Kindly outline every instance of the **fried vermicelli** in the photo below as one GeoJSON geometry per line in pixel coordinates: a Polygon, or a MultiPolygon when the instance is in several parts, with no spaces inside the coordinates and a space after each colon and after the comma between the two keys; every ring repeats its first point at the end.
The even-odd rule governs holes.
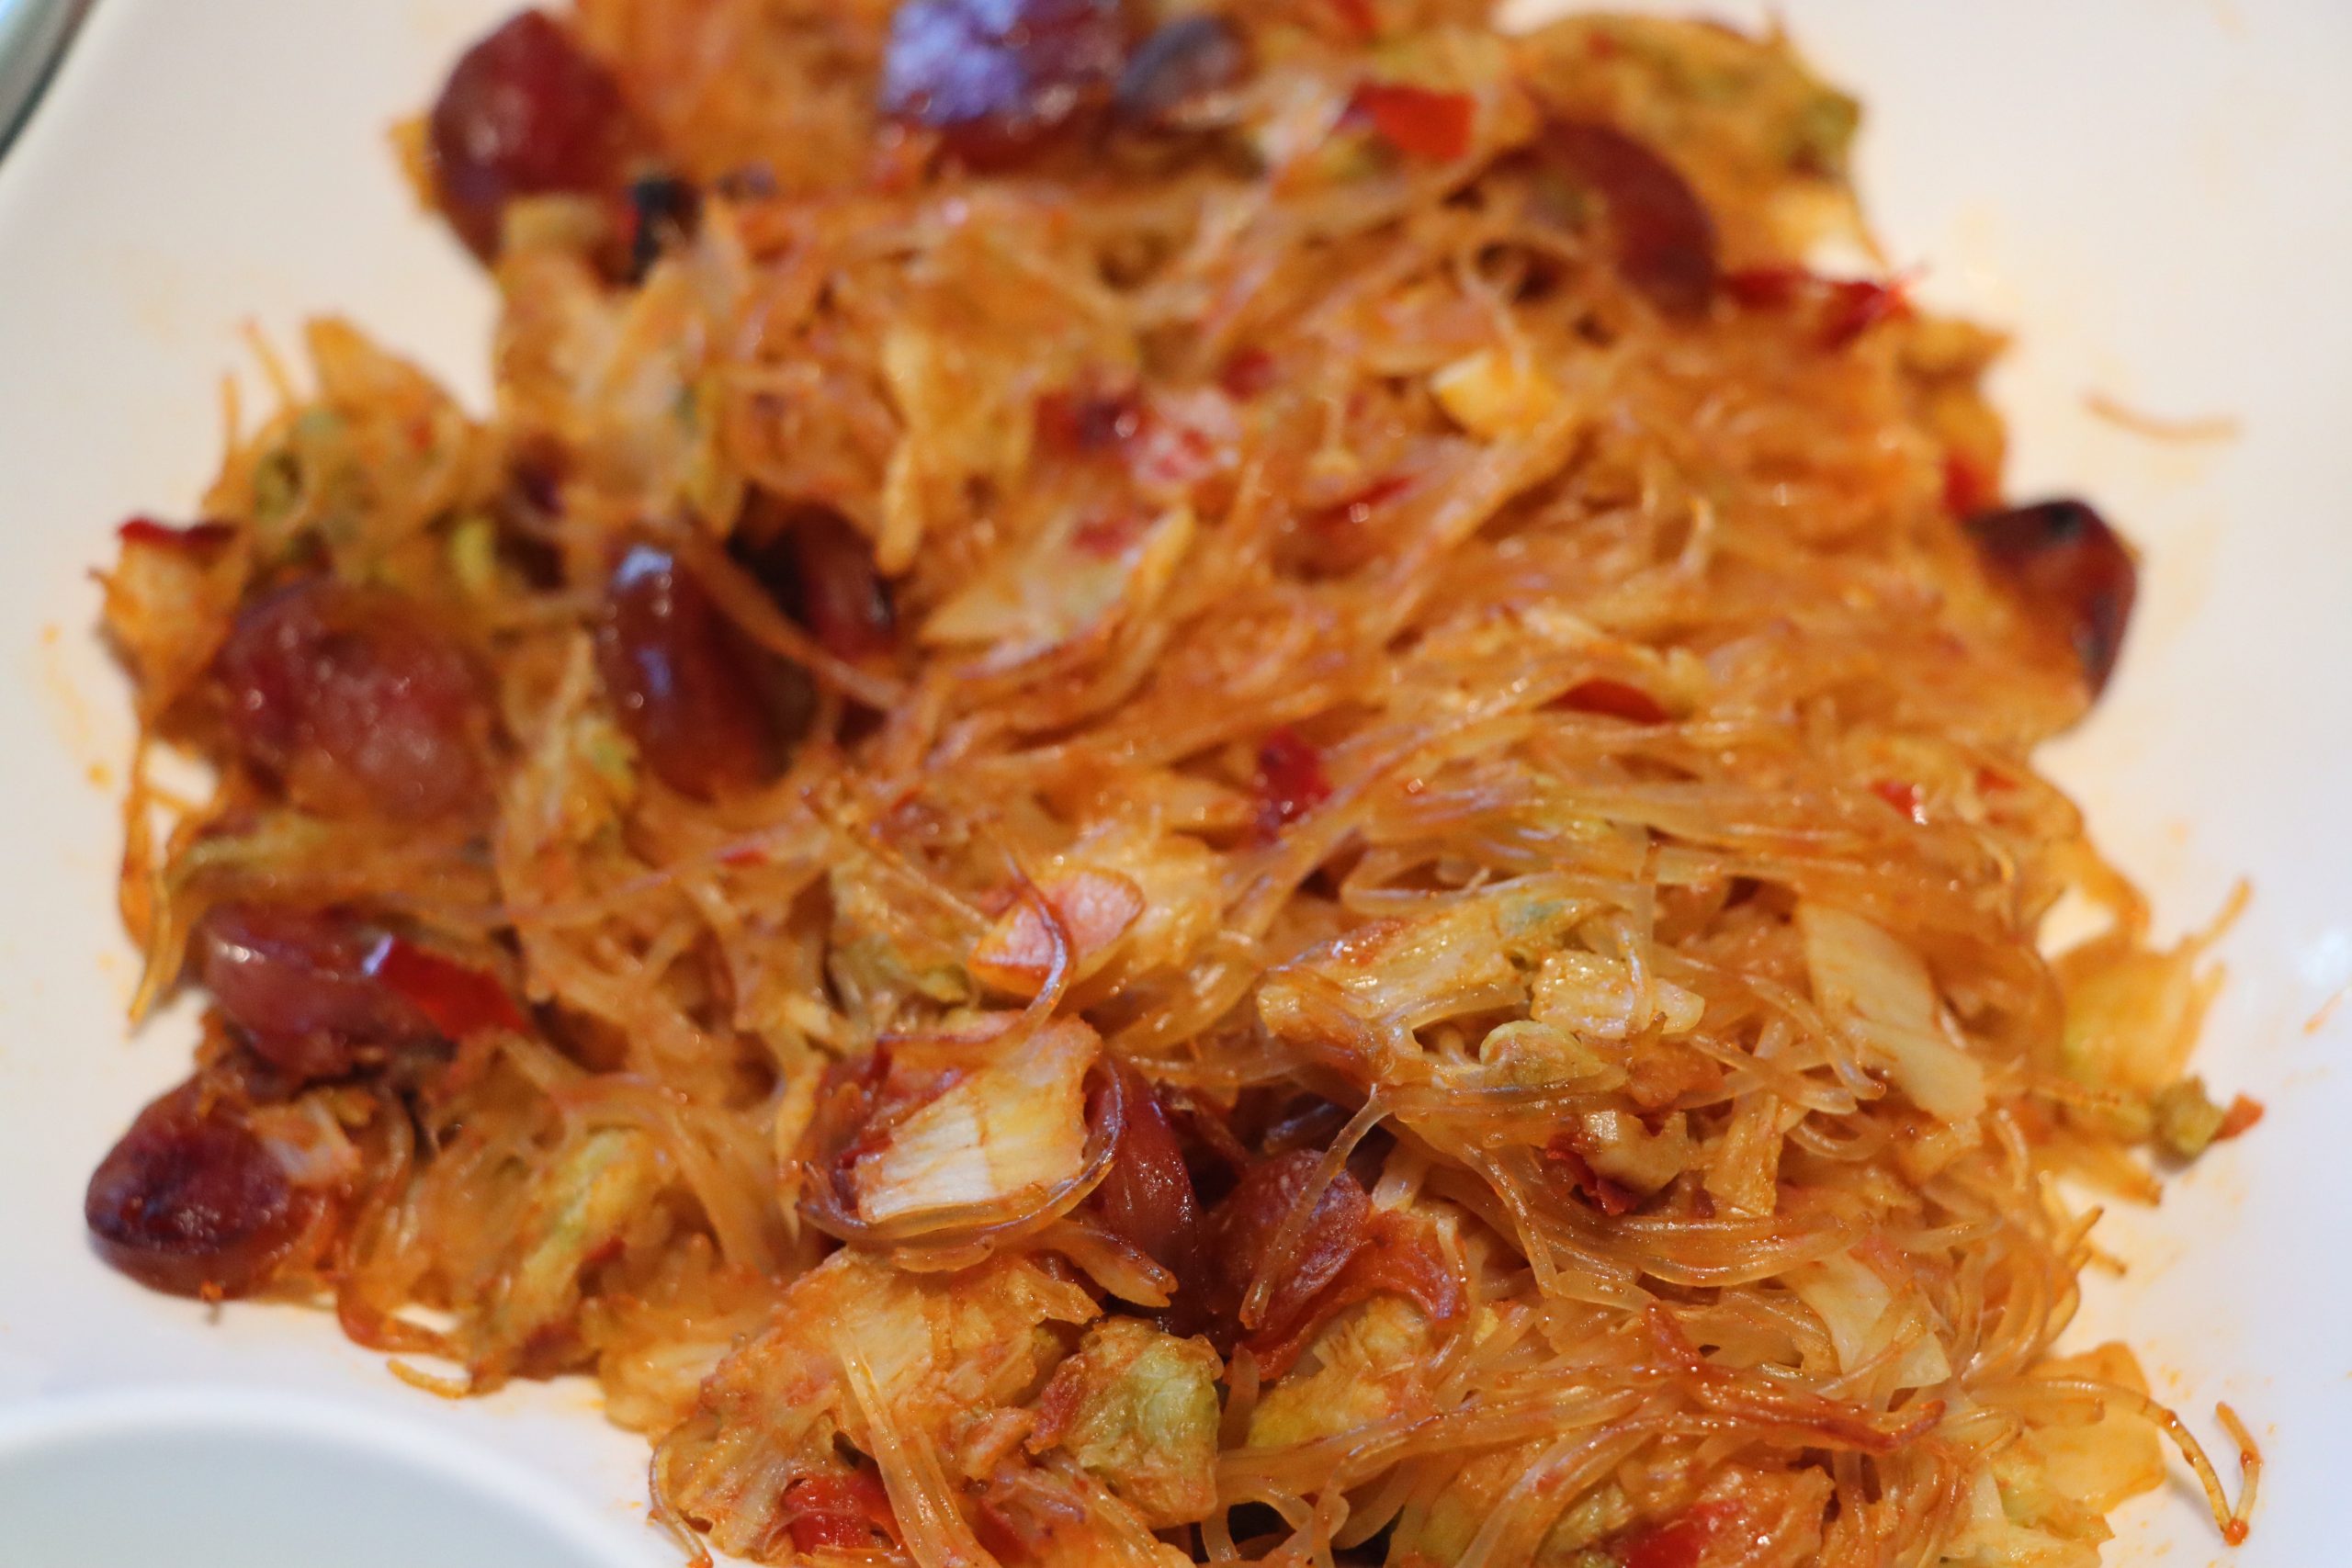
{"type": "Polygon", "coordinates": [[[340,321],[309,331],[313,386],[237,435],[198,525],[127,524],[107,604],[146,736],[218,771],[205,798],[134,786],[122,904],[149,960],[141,1005],[190,984],[211,1001],[195,1077],[142,1113],[92,1180],[87,1219],[110,1261],[162,1290],[331,1301],[348,1334],[437,1388],[584,1371],[652,1446],[655,1501],[689,1538],[761,1562],[862,1559],[958,1568],[1240,1561],[1432,1568],[2096,1564],[2112,1506],[2163,1480],[2172,1432],[2234,1539],[2245,1519],[2121,1346],[2059,1358],[2091,1226],[2052,1180],[2150,1196],[2146,1145],[2185,1158],[2255,1120],[2182,1072],[2211,981],[2197,944],[2152,948],[2143,905],[2029,758],[2105,683],[2132,606],[2133,559],[2088,506],[2003,502],[2001,428],[1976,389],[1997,337],[1917,309],[1895,281],[1814,271],[1824,243],[1863,243],[1844,172],[1858,111],[1774,38],[1610,16],[1500,34],[1474,0],[584,0],[485,38],[400,144],[421,186],[492,269],[503,301],[486,420],[340,321]],[[2046,959],[2043,918],[2070,894],[2107,912],[2107,934],[2046,959]]]}

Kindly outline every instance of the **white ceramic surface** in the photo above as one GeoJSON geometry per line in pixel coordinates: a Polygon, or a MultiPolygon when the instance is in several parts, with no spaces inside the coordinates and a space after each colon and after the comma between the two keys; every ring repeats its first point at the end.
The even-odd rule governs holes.
{"type": "Polygon", "coordinates": [[[0,148],[6,146],[10,132],[38,92],[65,37],[86,0],[0,0],[0,148]]]}
{"type": "MultiPolygon", "coordinates": [[[[2108,845],[2151,886],[2166,927],[2201,922],[2244,874],[2256,897],[2222,949],[2233,979],[2211,1019],[2202,1066],[2218,1087],[2265,1097],[2270,1118],[2179,1180],[2160,1213],[2113,1216],[2100,1233],[2132,1271],[2094,1284],[2086,1328],[2128,1331],[2201,1432],[2217,1397],[2243,1410],[2274,1460],[2246,1568],[2319,1568],[2352,1539],[2352,1337],[2343,1304],[2352,1292],[2352,1090],[2337,1063],[2352,1041],[2352,1005],[2320,1017],[2352,972],[2352,301],[2339,277],[2352,243],[2352,5],[2320,0],[1784,0],[1779,10],[1819,61],[1868,100],[1862,178],[1894,260],[1925,267],[1928,293],[2018,329],[2022,345],[1998,383],[2016,424],[2022,488],[2094,495],[2146,548],[2143,606],[2120,676],[2093,723],[2054,754],[2108,845]],[[2087,412],[2090,390],[2163,416],[2233,416],[2238,439],[2185,446],[2149,442],[2087,412]]],[[[488,299],[454,247],[411,209],[381,134],[505,0],[104,0],[0,175],[0,727],[10,741],[0,776],[0,1404],[39,1393],[197,1379],[308,1391],[364,1420],[415,1422],[520,1458],[598,1520],[642,1531],[642,1440],[603,1427],[586,1391],[558,1384],[452,1406],[399,1385],[316,1314],[255,1306],[214,1313],[140,1292],[90,1258],[78,1222],[85,1175],[141,1101],[182,1073],[189,1036],[183,1018],[126,1039],[120,1015],[133,970],[110,908],[115,793],[126,741],[120,690],[90,637],[96,599],[85,577],[127,513],[186,513],[214,463],[219,376],[250,367],[235,327],[251,317],[283,344],[306,312],[341,309],[481,400],[488,299]]],[[[2131,1511],[2111,1561],[2188,1568],[2225,1555],[2184,1489],[2131,1511]]],[[[676,1561],[658,1537],[638,1535],[646,1562],[676,1561]]]]}
{"type": "Polygon", "coordinates": [[[634,1542],[589,1518],[567,1491],[515,1460],[413,1424],[355,1412],[333,1403],[202,1385],[31,1401],[0,1408],[0,1560],[16,1568],[157,1568],[180,1564],[250,1568],[628,1568],[642,1560],[634,1542]]]}

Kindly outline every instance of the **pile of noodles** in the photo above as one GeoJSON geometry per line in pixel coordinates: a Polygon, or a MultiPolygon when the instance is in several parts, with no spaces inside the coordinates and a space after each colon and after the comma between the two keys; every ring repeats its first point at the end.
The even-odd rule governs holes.
{"type": "Polygon", "coordinates": [[[210,754],[224,781],[207,800],[138,786],[123,899],[160,995],[209,909],[240,899],[359,910],[502,981],[526,1010],[418,1074],[318,1082],[253,1112],[327,1201],[267,1289],[333,1303],[350,1335],[440,1388],[582,1371],[657,1448],[656,1492],[686,1529],[763,1562],[852,1550],[786,1527],[810,1463],[882,1483],[867,1552],[920,1564],[1385,1561],[1465,1568],[2095,1564],[2109,1507],[2162,1480],[2169,1428],[2234,1529],[2211,1470],[2119,1348],[2053,1359],[2094,1248],[2055,1177],[2145,1196],[2147,1141],[2211,988],[2195,947],[2150,949],[2143,907],[2030,753],[2085,712],[2093,683],[1984,566],[1953,510],[1955,471],[1992,498],[2001,435],[1975,385],[1998,340],[1876,291],[1828,333],[1814,298],[1668,310],[1623,266],[1604,212],[1530,151],[1556,119],[1611,123],[1668,157],[1712,214],[1724,274],[1786,279],[1824,237],[1859,240],[1841,171],[1851,110],[1773,39],[1600,17],[1507,39],[1467,0],[1382,1],[1369,45],[1304,1],[1233,8],[1253,64],[1181,134],[1097,138],[975,173],[873,108],[891,19],[882,0],[583,0],[572,22],[702,207],[637,284],[599,272],[587,218],[556,197],[507,215],[493,411],[482,421],[341,323],[311,330],[308,389],[238,434],[204,510],[240,542],[170,606],[117,604],[152,735],[210,754]],[[1091,1322],[1162,1318],[1185,1280],[1107,1231],[1091,1197],[1117,1144],[1105,1084],[1159,1097],[1214,1201],[1202,1138],[1320,1155],[1268,1242],[1239,1323],[1259,1319],[1344,1172],[1445,1277],[1365,1293],[1284,1350],[1213,1332],[1216,1442],[1198,1517],[1170,1525],[1046,1444],[1039,1395],[1091,1322]],[[423,604],[490,682],[492,808],[446,829],[305,813],[173,715],[238,613],[296,560],[423,604]],[[772,783],[704,801],[649,772],[600,680],[594,637],[614,559],[648,538],[690,566],[743,642],[807,673],[808,725],[772,783]],[[960,1207],[845,1210],[825,1163],[844,1060],[1040,1061],[1074,1040],[1091,1065],[1063,1174],[960,1207]],[[888,586],[888,640],[847,653],[816,639],[750,569],[752,520],[816,511],[848,524],[888,586]],[[1367,73],[1474,105],[1461,156],[1411,156],[1363,112],[1367,73]],[[2070,894],[2105,909],[2109,933],[2053,962],[2038,932],[2070,894]],[[1086,888],[1120,906],[1090,935],[1086,888]]]}

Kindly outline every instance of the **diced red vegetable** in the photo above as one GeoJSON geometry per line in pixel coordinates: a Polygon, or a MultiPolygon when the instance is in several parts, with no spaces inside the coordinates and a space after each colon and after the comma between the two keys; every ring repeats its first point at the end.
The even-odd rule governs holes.
{"type": "Polygon", "coordinates": [[[878,1475],[863,1466],[845,1472],[829,1472],[795,1479],[786,1489],[782,1502],[783,1523],[796,1551],[806,1553],[822,1551],[871,1552],[879,1544],[897,1543],[899,1534],[887,1494],[878,1475]]]}
{"type": "Polygon", "coordinates": [[[101,1255],[114,1267],[151,1288],[176,1294],[216,1299],[245,1295],[261,1286],[304,1231],[317,1209],[317,1198],[294,1188],[286,1170],[237,1114],[191,1082],[148,1105],[97,1168],[85,1190],[85,1221],[101,1255]]]}
{"type": "Polygon", "coordinates": [[[2260,1122],[2266,1113],[2266,1106],[2260,1101],[2242,1093],[2235,1096],[2226,1109],[2215,1136],[2217,1141],[2235,1138],[2249,1131],[2260,1122]]]}
{"type": "Polygon", "coordinates": [[[1333,789],[1323,767],[1320,752],[1291,728],[1283,726],[1268,734],[1260,745],[1254,789],[1258,803],[1257,825],[1261,837],[1272,838],[1329,798],[1333,789]]]}
{"type": "Polygon", "coordinates": [[[1680,173],[1659,153],[1617,129],[1600,122],[1555,119],[1547,127],[1541,144],[1576,180],[1597,190],[1607,209],[1614,243],[1614,265],[1626,282],[1670,316],[1688,317],[1703,314],[1715,288],[1718,271],[1715,226],[1710,213],[1680,173]]]}
{"type": "Polygon", "coordinates": [[[1823,347],[1833,351],[1848,346],[1881,322],[1902,318],[1911,310],[1907,295],[1902,283],[1883,284],[1867,279],[1847,279],[1827,284],[1819,339],[1823,347]]]}
{"type": "Polygon", "coordinates": [[[893,16],[881,86],[881,106],[886,115],[941,131],[950,146],[970,161],[990,164],[1018,156],[1051,130],[1108,103],[1125,65],[1127,37],[1118,0],[902,0],[893,16]]]}
{"type": "Polygon", "coordinates": [[[299,1078],[334,1077],[351,1073],[366,1051],[431,1036],[436,1020],[422,1016],[372,971],[368,956],[381,936],[349,915],[283,905],[240,903],[217,906],[205,917],[193,945],[199,977],[222,1013],[265,1060],[299,1078]]]}
{"type": "Polygon", "coordinates": [[[1871,782],[1871,790],[1900,815],[1917,823],[1925,823],[1926,816],[1921,793],[1917,784],[1893,779],[1881,779],[1871,782]]]}
{"type": "Polygon", "coordinates": [[[1545,1146],[1544,1156],[1563,1168],[1578,1195],[1605,1216],[1614,1218],[1632,1212],[1641,1204],[1639,1193],[1597,1172],[1566,1134],[1557,1135],[1545,1146]]]}
{"type": "Polygon", "coordinates": [[[611,74],[544,12],[525,9],[473,46],[455,65],[429,118],[428,135],[441,204],[457,231],[478,254],[489,260],[499,249],[505,206],[516,197],[554,194],[597,195],[616,186],[632,138],[625,106],[611,74]]]}
{"type": "Polygon", "coordinates": [[[1115,1068],[1124,1111],[1123,1130],[1110,1167],[1090,1200],[1109,1229],[1163,1266],[1182,1272],[1188,1266],[1198,1241],[1202,1213],[1174,1127],[1153,1086],[1132,1067],[1122,1064],[1115,1068]]]}
{"type": "Polygon", "coordinates": [[[1870,279],[1830,279],[1793,265],[1766,265],[1726,273],[1721,279],[1724,292],[1746,309],[1779,310],[1807,303],[1817,320],[1816,341],[1824,350],[1836,351],[1850,344],[1875,325],[1907,315],[1911,308],[1905,286],[1900,279],[1890,284],[1870,279]]]}
{"type": "Polygon", "coordinates": [[[1757,310],[1776,310],[1790,307],[1817,281],[1813,274],[1800,266],[1776,265],[1734,270],[1724,273],[1720,280],[1724,292],[1741,307],[1757,310]]]}
{"type": "Polygon", "coordinates": [[[2136,595],[2136,564],[2127,546],[2093,508],[2077,500],[2056,500],[1973,516],[1963,525],[1989,570],[2011,588],[2034,621],[2072,649],[2094,697],[2105,688],[2120,652],[2136,595]]]}
{"type": "Polygon", "coordinates": [[[1465,156],[1473,144],[1476,103],[1468,94],[1437,91],[1406,84],[1369,82],[1356,89],[1351,107],[1365,115],[1381,136],[1407,156],[1440,163],[1450,163],[1465,156]]]}
{"type": "Polygon", "coordinates": [[[707,593],[675,556],[655,544],[631,547],[612,576],[596,637],[600,669],[617,716],[656,775],[681,793],[704,801],[755,789],[772,778],[784,740],[777,719],[763,700],[753,672],[755,655],[721,618],[707,593]]]}
{"type": "Polygon", "coordinates": [[[118,535],[123,544],[187,550],[204,553],[224,545],[235,538],[235,525],[224,522],[206,521],[185,526],[175,526],[144,516],[134,516],[119,525],[118,535]]]}
{"type": "Polygon", "coordinates": [[[1637,725],[1655,725],[1668,722],[1670,715],[1652,695],[1635,685],[1606,678],[1594,678],[1581,682],[1553,701],[1553,707],[1625,720],[1637,725]]]}
{"type": "Polygon", "coordinates": [[[437,818],[481,801],[485,788],[483,752],[490,721],[487,705],[468,660],[405,599],[390,590],[351,588],[326,579],[311,579],[280,591],[244,610],[215,662],[230,728],[248,760],[278,778],[296,803],[324,815],[378,814],[411,822],[437,818]]]}
{"type": "Polygon", "coordinates": [[[455,1042],[488,1029],[527,1033],[528,1021],[503,984],[492,976],[398,937],[386,937],[369,953],[366,970],[429,1021],[441,1034],[455,1042]]]}
{"type": "Polygon", "coordinates": [[[1698,1503],[1669,1522],[1645,1530],[1625,1541],[1616,1552],[1623,1568],[1698,1568],[1712,1546],[1738,1529],[1746,1518],[1746,1512],[1735,1500],[1721,1498],[1698,1503]]]}
{"type": "Polygon", "coordinates": [[[808,1495],[810,1482],[796,1482],[787,1489],[784,1506],[785,1528],[795,1550],[799,1552],[863,1551],[874,1545],[875,1530],[861,1514],[838,1510],[830,1505],[831,1499],[808,1495]]]}

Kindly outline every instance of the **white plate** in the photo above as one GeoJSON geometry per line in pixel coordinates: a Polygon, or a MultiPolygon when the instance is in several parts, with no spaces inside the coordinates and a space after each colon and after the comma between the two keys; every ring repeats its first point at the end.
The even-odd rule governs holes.
{"type": "MultiPolygon", "coordinates": [[[[2352,1039],[2352,1004],[2310,1026],[2352,973],[2352,301],[2340,278],[2352,242],[2352,8],[2333,0],[1786,0],[1781,10],[1820,62],[1868,100],[1863,180],[1896,261],[1926,266],[1929,292],[2019,329],[2022,345],[1999,384],[2016,424],[2021,487],[2093,494],[2147,549],[2143,605],[2120,674],[2092,725],[2057,756],[2106,843],[2151,886],[2169,927],[2202,921],[2243,873],[2256,898],[2223,949],[2233,973],[2200,1062],[2218,1087],[2267,1099],[2269,1119],[2177,1182],[2160,1215],[2119,1215],[2101,1232],[2132,1273],[2094,1287],[2089,1327],[2129,1329],[2171,1396],[2210,1438],[2214,1400],[2235,1402],[2273,1458],[2246,1568],[2327,1563],[2352,1527],[2342,1475],[2352,1455],[2351,1088],[2335,1064],[2352,1039]],[[2234,416],[2244,434],[2229,444],[2166,447],[2086,412],[2089,390],[2165,416],[2234,416]]],[[[413,210],[385,153],[384,126],[427,97],[457,49],[505,8],[502,0],[105,0],[0,175],[0,731],[13,742],[0,782],[0,1399],[188,1379],[309,1391],[351,1412],[435,1427],[521,1458],[662,1563],[675,1554],[642,1527],[643,1443],[601,1424],[589,1392],[569,1383],[453,1406],[401,1386],[315,1313],[244,1305],[219,1314],[141,1292],[91,1258],[78,1221],[83,1180],[138,1104],[185,1070],[185,1019],[126,1040],[120,1014],[134,967],[111,910],[116,791],[127,738],[121,691],[95,646],[88,568],[110,554],[110,525],[136,510],[185,514],[216,460],[218,377],[248,367],[234,329],[250,316],[283,344],[307,311],[342,310],[481,401],[488,299],[454,246],[413,210]]],[[[2222,1552],[2185,1491],[2131,1510],[2113,1560],[2200,1563],[2222,1552]]]]}
{"type": "Polygon", "coordinates": [[[325,1401],[219,1385],[115,1391],[0,1406],[0,1553],[22,1568],[314,1568],[325,1558],[340,1568],[632,1568],[644,1561],[642,1544],[598,1524],[570,1493],[516,1460],[436,1429],[325,1401]]]}

